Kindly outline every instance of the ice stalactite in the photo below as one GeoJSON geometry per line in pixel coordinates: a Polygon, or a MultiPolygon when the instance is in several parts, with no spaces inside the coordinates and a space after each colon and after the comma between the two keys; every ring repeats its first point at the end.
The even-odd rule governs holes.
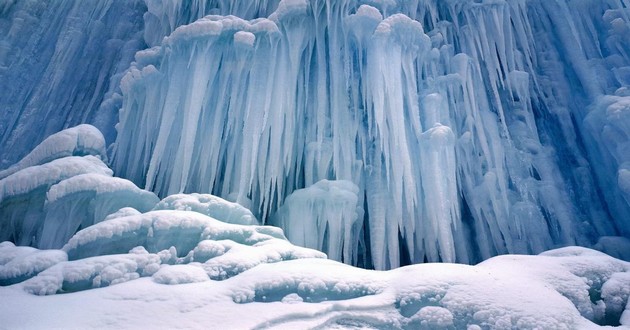
{"type": "MultiPolygon", "coordinates": [[[[601,197],[599,183],[613,178],[593,168],[591,140],[604,142],[605,138],[587,136],[583,129],[584,107],[599,96],[623,87],[628,57],[622,41],[627,22],[623,3],[586,1],[574,9],[563,2],[522,1],[374,3],[285,0],[268,17],[246,20],[232,16],[208,16],[176,29],[157,46],[140,54],[123,80],[123,103],[112,165],[117,172],[162,195],[183,192],[210,192],[249,205],[263,221],[279,209],[295,189],[308,188],[321,180],[347,180],[358,186],[366,221],[359,239],[367,237],[370,244],[357,253],[370,261],[355,260],[382,269],[425,260],[473,262],[503,253],[537,253],[556,245],[593,244],[598,236],[619,234],[620,218],[628,209],[627,201],[611,208],[618,187],[601,197]],[[592,80],[603,67],[615,66],[604,79],[592,80]],[[580,45],[577,52],[568,51],[571,43],[580,45]],[[579,9],[593,14],[580,15],[579,9]]],[[[614,179],[625,188],[623,167],[614,179]]],[[[270,3],[256,2],[260,16],[270,3]]]]}

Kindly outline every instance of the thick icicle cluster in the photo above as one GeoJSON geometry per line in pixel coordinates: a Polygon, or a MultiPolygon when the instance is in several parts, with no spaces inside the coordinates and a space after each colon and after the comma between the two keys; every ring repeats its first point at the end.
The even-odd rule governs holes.
{"type": "MultiPolygon", "coordinates": [[[[628,235],[628,171],[624,152],[628,139],[625,101],[630,63],[628,52],[628,3],[623,1],[583,1],[570,5],[564,1],[437,1],[381,2],[285,0],[276,4],[255,1],[246,9],[206,2],[184,7],[167,1],[150,9],[165,38],[152,37],[154,48],[140,52],[122,82],[123,102],[112,163],[116,172],[161,195],[183,192],[211,192],[251,206],[255,214],[265,220],[278,210],[295,190],[310,187],[321,180],[348,180],[359,188],[357,205],[364,209],[364,220],[350,250],[363,258],[353,263],[384,269],[411,262],[434,261],[474,262],[501,253],[537,253],[557,245],[593,244],[600,235],[628,235]],[[233,14],[237,16],[208,16],[195,20],[205,9],[207,14],[233,14]],[[600,159],[608,160],[603,168],[597,165],[600,159]],[[192,24],[175,27],[184,21],[192,24]]],[[[323,216],[315,211],[313,219],[323,216]]]]}

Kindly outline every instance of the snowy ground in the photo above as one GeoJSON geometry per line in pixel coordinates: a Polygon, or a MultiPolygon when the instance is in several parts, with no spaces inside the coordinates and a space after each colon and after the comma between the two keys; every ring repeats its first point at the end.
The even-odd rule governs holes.
{"type": "Polygon", "coordinates": [[[0,316],[2,329],[99,328],[206,328],[229,329],[266,328],[300,329],[305,328],[346,328],[509,329],[585,329],[598,327],[590,320],[630,328],[630,307],[627,303],[630,292],[630,264],[586,248],[563,248],[535,256],[502,256],[493,258],[475,266],[452,264],[426,264],[405,267],[385,272],[363,270],[325,259],[305,259],[261,265],[223,281],[210,280],[206,277],[201,282],[171,285],[157,283],[161,274],[175,281],[190,282],[198,279],[194,265],[164,265],[152,277],[140,278],[116,285],[73,293],[39,296],[25,292],[25,283],[0,288],[0,316]]]}
{"type": "MultiPolygon", "coordinates": [[[[229,329],[269,328],[300,329],[306,328],[417,329],[584,329],[607,325],[630,327],[630,263],[588,248],[570,247],[549,251],[537,256],[507,255],[491,258],[475,266],[459,264],[422,264],[385,271],[364,270],[331,260],[322,252],[291,244],[280,228],[260,225],[249,209],[209,194],[175,194],[161,200],[124,179],[114,177],[105,163],[100,133],[84,125],[55,134],[13,168],[0,173],[0,303],[0,329],[139,328],[206,328],[229,329]]],[[[621,237],[604,237],[593,247],[627,260],[629,240],[621,237]]],[[[339,183],[325,183],[317,196],[331,194],[339,183]]],[[[343,251],[340,242],[328,239],[336,251],[343,251]]],[[[339,226],[344,224],[343,218],[327,217],[339,226]]],[[[318,230],[312,229],[303,233],[315,235],[318,230]]],[[[337,190],[339,196],[353,190],[337,190]]],[[[289,218],[305,219],[289,212],[289,218]]]]}

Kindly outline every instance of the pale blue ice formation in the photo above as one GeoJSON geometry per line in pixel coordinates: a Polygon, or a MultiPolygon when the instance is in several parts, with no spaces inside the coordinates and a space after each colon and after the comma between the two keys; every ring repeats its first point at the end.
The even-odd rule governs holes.
{"type": "MultiPolygon", "coordinates": [[[[356,264],[358,260],[358,246],[355,242],[361,241],[360,232],[362,225],[364,212],[359,202],[359,188],[351,182],[342,180],[334,181],[322,180],[307,188],[297,190],[287,197],[283,205],[271,220],[272,224],[284,229],[286,236],[293,244],[319,250],[325,252],[329,258],[351,264],[356,264]]],[[[365,245],[365,241],[358,243],[365,245]]]]}
{"type": "Polygon", "coordinates": [[[18,163],[4,171],[0,172],[0,240],[9,240],[21,245],[28,245],[46,249],[60,248],[78,231],[101,221],[111,214],[122,208],[130,207],[142,212],[150,211],[160,200],[154,193],[139,189],[130,181],[112,176],[114,172],[106,166],[105,143],[103,136],[95,127],[88,125],[81,125],[57,133],[49,137],[18,163]]]}
{"type": "MultiPolygon", "coordinates": [[[[283,226],[297,243],[322,249],[335,258],[355,265],[385,269],[427,261],[474,263],[506,252],[534,254],[556,247],[571,245],[594,246],[602,236],[630,237],[630,8],[629,0],[451,0],[376,1],[366,0],[268,0],[234,1],[225,0],[59,1],[50,4],[33,1],[4,1],[0,6],[0,151],[3,181],[29,168],[53,163],[48,155],[58,155],[54,142],[17,162],[48,135],[80,123],[92,124],[103,132],[102,145],[85,146],[77,137],[76,150],[90,149],[119,176],[166,199],[171,194],[211,194],[245,206],[252,212],[245,217],[283,226]],[[344,206],[314,207],[335,204],[321,195],[318,181],[350,186],[344,206]],[[309,243],[304,240],[306,231],[315,230],[309,243]],[[301,205],[313,205],[309,213],[301,205]]],[[[12,201],[0,210],[20,223],[1,228],[23,228],[27,235],[0,236],[20,244],[38,245],[39,237],[27,228],[43,217],[44,185],[40,191],[12,201]],[[23,215],[25,205],[40,205],[23,215]]],[[[120,205],[112,205],[80,221],[86,226],[97,222],[120,205]]],[[[180,206],[218,217],[203,210],[203,200],[180,206]]]]}
{"type": "Polygon", "coordinates": [[[597,325],[630,326],[630,263],[630,242],[630,0],[54,0],[0,0],[0,323],[9,328],[163,328],[211,326],[228,329],[257,328],[502,329],[506,328],[591,329],[597,325]]]}
{"type": "MultiPolygon", "coordinates": [[[[282,0],[272,14],[267,11],[268,1],[252,2],[249,10],[206,2],[208,16],[193,21],[202,7],[192,6],[188,12],[165,1],[157,16],[165,38],[148,50],[139,52],[121,83],[122,97],[117,139],[113,148],[112,165],[117,173],[162,196],[183,192],[208,192],[250,205],[253,213],[265,222],[282,209],[294,191],[310,187],[322,180],[345,180],[358,187],[356,204],[363,210],[363,219],[357,219],[348,251],[355,251],[347,262],[384,269],[424,261],[476,262],[503,253],[538,253],[558,245],[593,245],[600,236],[629,235],[628,160],[627,93],[630,63],[628,42],[628,4],[623,1],[585,1],[569,4],[563,1],[487,1],[337,2],[282,0]],[[177,20],[191,24],[175,27],[177,20]]],[[[300,220],[292,219],[282,224],[291,237],[290,225],[300,220]]],[[[318,237],[325,237],[326,226],[319,226],[318,237]]],[[[316,219],[317,210],[306,218],[316,219]]]]}

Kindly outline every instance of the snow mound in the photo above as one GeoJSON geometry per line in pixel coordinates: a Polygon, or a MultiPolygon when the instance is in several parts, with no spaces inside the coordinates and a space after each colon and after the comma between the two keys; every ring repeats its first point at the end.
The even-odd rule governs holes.
{"type": "Polygon", "coordinates": [[[246,208],[236,203],[230,202],[219,197],[208,194],[177,194],[166,197],[155,206],[154,210],[176,210],[197,212],[227,223],[246,225],[255,225],[259,223],[252,213],[246,208]]]}
{"type": "Polygon", "coordinates": [[[253,245],[260,242],[272,239],[285,240],[282,230],[274,227],[256,226],[244,226],[225,223],[201,214],[193,212],[166,210],[158,210],[134,216],[120,217],[101,222],[87,228],[75,234],[63,248],[72,260],[99,255],[123,253],[137,246],[144,246],[149,252],[157,252],[174,246],[181,256],[192,250],[199,242],[207,239],[218,240],[231,240],[240,244],[253,245]]]}
{"type": "Polygon", "coordinates": [[[99,255],[124,253],[139,246],[144,248],[151,253],[159,253],[165,263],[178,263],[201,262],[203,267],[212,279],[225,279],[239,274],[262,263],[268,263],[301,258],[322,258],[326,256],[320,252],[295,246],[288,242],[280,229],[274,227],[228,224],[195,212],[163,210],[149,212],[144,214],[113,218],[94,225],[79,232],[62,248],[67,252],[71,261],[99,255]]]}
{"type": "Polygon", "coordinates": [[[0,286],[5,286],[21,282],[36,275],[42,271],[56,264],[67,260],[67,256],[63,251],[55,250],[37,250],[32,248],[22,247],[17,247],[8,242],[4,242],[0,247],[0,254],[4,257],[6,262],[0,262],[0,286]]]}
{"type": "Polygon", "coordinates": [[[325,258],[324,253],[295,246],[288,242],[280,229],[274,227],[228,224],[195,212],[165,210],[136,214],[129,208],[121,215],[90,226],[76,233],[61,250],[42,250],[18,247],[9,242],[2,243],[0,250],[9,256],[0,267],[0,284],[8,285],[24,281],[24,289],[28,292],[40,295],[79,291],[112,285],[155,274],[153,278],[156,283],[169,284],[192,283],[209,280],[224,280],[242,273],[261,264],[304,258],[325,258]]]}
{"type": "Polygon", "coordinates": [[[37,295],[50,295],[54,294],[80,291],[108,286],[125,282],[154,274],[159,269],[160,257],[154,254],[136,254],[131,254],[100,256],[74,261],[61,262],[45,270],[22,284],[26,292],[37,295]]]}
{"type": "Polygon", "coordinates": [[[163,267],[152,276],[152,278],[156,283],[173,285],[178,284],[194,283],[208,281],[209,279],[204,269],[196,265],[188,264],[186,265],[175,265],[163,267]]]}
{"type": "MultiPolygon", "coordinates": [[[[77,306],[69,310],[56,310],[53,316],[46,313],[35,321],[29,319],[33,326],[83,327],[98,324],[113,328],[123,326],[121,322],[141,311],[152,317],[134,325],[173,327],[174,314],[179,323],[184,320],[192,328],[211,320],[220,328],[323,328],[338,329],[353,328],[376,329],[484,329],[488,328],[549,329],[590,329],[602,325],[630,325],[627,320],[630,291],[630,264],[593,250],[573,247],[549,251],[537,256],[509,255],[495,257],[475,266],[456,264],[421,264],[385,271],[360,269],[331,260],[312,258],[261,263],[228,278],[218,278],[208,271],[208,261],[229,268],[230,264],[247,266],[256,248],[274,244],[274,238],[259,240],[251,246],[240,245],[231,240],[203,240],[184,257],[178,256],[175,246],[152,254],[140,245],[123,254],[98,256],[72,261],[61,261],[21,283],[0,289],[0,294],[13,303],[0,306],[0,315],[7,326],[22,324],[26,315],[17,311],[27,305],[34,311],[70,304],[77,306]],[[96,309],[76,303],[86,299],[95,303],[96,309]],[[122,317],[114,320],[102,314],[104,310],[122,317]],[[85,313],[86,318],[70,318],[68,313],[85,313]],[[53,295],[45,300],[38,299],[36,295],[53,295]],[[85,291],[81,294],[53,294],[85,291]],[[170,310],[165,315],[159,310],[170,310]]],[[[5,243],[0,243],[0,252],[9,252],[14,257],[7,263],[15,263],[39,252],[5,243]]],[[[160,218],[171,212],[208,218],[194,212],[160,211],[160,218]]],[[[226,224],[212,219],[218,226],[256,228],[226,224]]],[[[157,211],[148,213],[155,218],[157,211]]]]}
{"type": "Polygon", "coordinates": [[[16,164],[5,170],[0,172],[0,180],[12,174],[31,166],[42,165],[57,159],[72,156],[81,156],[92,155],[97,156],[104,161],[107,161],[105,139],[99,130],[92,125],[82,124],[56,133],[50,136],[43,141],[21,160],[16,164]]]}
{"type": "Polygon", "coordinates": [[[10,240],[20,245],[30,245],[37,246],[41,238],[43,222],[46,216],[44,208],[47,192],[50,187],[64,180],[77,175],[90,173],[111,176],[112,172],[99,158],[92,156],[72,156],[54,160],[45,164],[28,167],[0,180],[0,240],[10,240]]]}
{"type": "Polygon", "coordinates": [[[154,194],[138,188],[130,181],[113,177],[90,173],[75,176],[52,186],[48,191],[45,208],[46,213],[41,236],[39,247],[45,249],[60,248],[79,230],[88,227],[105,219],[108,215],[125,207],[131,207],[142,213],[151,210],[159,201],[158,197],[154,194]]]}

